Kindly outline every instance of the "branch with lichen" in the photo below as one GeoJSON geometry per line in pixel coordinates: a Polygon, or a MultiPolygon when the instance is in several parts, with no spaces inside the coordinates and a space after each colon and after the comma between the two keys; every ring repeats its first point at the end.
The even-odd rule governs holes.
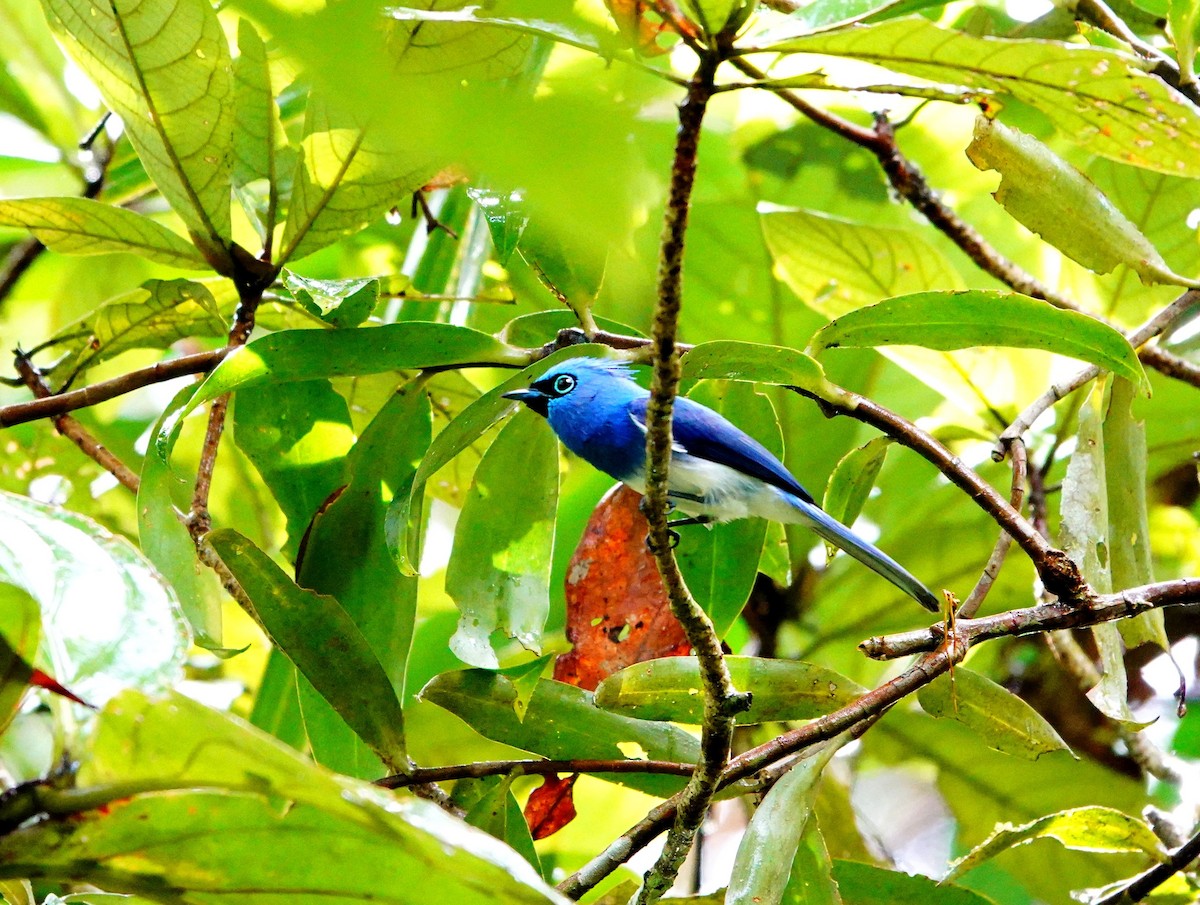
{"type": "Polygon", "coordinates": [[[683,255],[691,196],[697,164],[697,152],[705,110],[713,91],[715,74],[722,58],[719,49],[699,48],[699,62],[679,112],[679,123],[659,255],[658,290],[652,341],[653,380],[647,410],[645,511],[649,527],[648,537],[673,614],[678,619],[699,662],[705,701],[699,761],[678,801],[673,826],[659,859],[647,875],[638,897],[639,905],[653,903],[670,889],[699,829],[728,758],[736,712],[750,702],[734,690],[714,626],[687,588],[673,553],[671,531],[667,524],[669,467],[672,450],[671,419],[680,377],[679,353],[676,336],[682,300],[683,255]]]}

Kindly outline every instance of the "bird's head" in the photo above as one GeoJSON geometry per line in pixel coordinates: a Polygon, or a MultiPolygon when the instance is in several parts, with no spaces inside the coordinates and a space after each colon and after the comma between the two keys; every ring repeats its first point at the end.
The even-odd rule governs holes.
{"type": "Polygon", "coordinates": [[[625,363],[601,359],[585,358],[571,358],[556,365],[531,384],[529,388],[505,393],[504,397],[522,402],[530,409],[545,417],[549,416],[551,409],[592,400],[605,388],[621,386],[634,386],[625,363]]]}

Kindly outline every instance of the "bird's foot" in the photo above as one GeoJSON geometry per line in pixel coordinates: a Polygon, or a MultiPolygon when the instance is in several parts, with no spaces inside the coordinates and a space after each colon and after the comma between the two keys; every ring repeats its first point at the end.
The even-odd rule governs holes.
{"type": "MultiPolygon", "coordinates": [[[[672,529],[668,526],[667,535],[668,533],[668,540],[667,549],[674,549],[678,546],[680,539],[680,534],[672,529]]],[[[652,554],[657,554],[658,550],[650,534],[646,534],[645,544],[648,551],[652,554]]]]}

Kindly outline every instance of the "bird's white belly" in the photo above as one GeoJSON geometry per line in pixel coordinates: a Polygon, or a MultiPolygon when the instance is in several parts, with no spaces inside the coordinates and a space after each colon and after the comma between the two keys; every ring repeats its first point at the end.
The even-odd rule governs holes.
{"type": "MultiPolygon", "coordinates": [[[[746,475],[728,466],[685,454],[675,453],[672,457],[669,472],[669,487],[676,510],[690,516],[703,516],[722,522],[754,516],[784,522],[795,521],[795,511],[780,491],[757,478],[746,475]]],[[[644,474],[626,477],[624,482],[638,492],[645,492],[644,474]]]]}

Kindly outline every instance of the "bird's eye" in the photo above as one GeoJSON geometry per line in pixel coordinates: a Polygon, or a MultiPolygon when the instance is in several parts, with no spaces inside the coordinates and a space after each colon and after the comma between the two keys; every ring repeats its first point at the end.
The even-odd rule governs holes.
{"type": "Polygon", "coordinates": [[[575,388],[576,380],[572,375],[567,374],[563,374],[556,377],[553,382],[552,387],[553,392],[559,396],[565,395],[575,388]]]}

